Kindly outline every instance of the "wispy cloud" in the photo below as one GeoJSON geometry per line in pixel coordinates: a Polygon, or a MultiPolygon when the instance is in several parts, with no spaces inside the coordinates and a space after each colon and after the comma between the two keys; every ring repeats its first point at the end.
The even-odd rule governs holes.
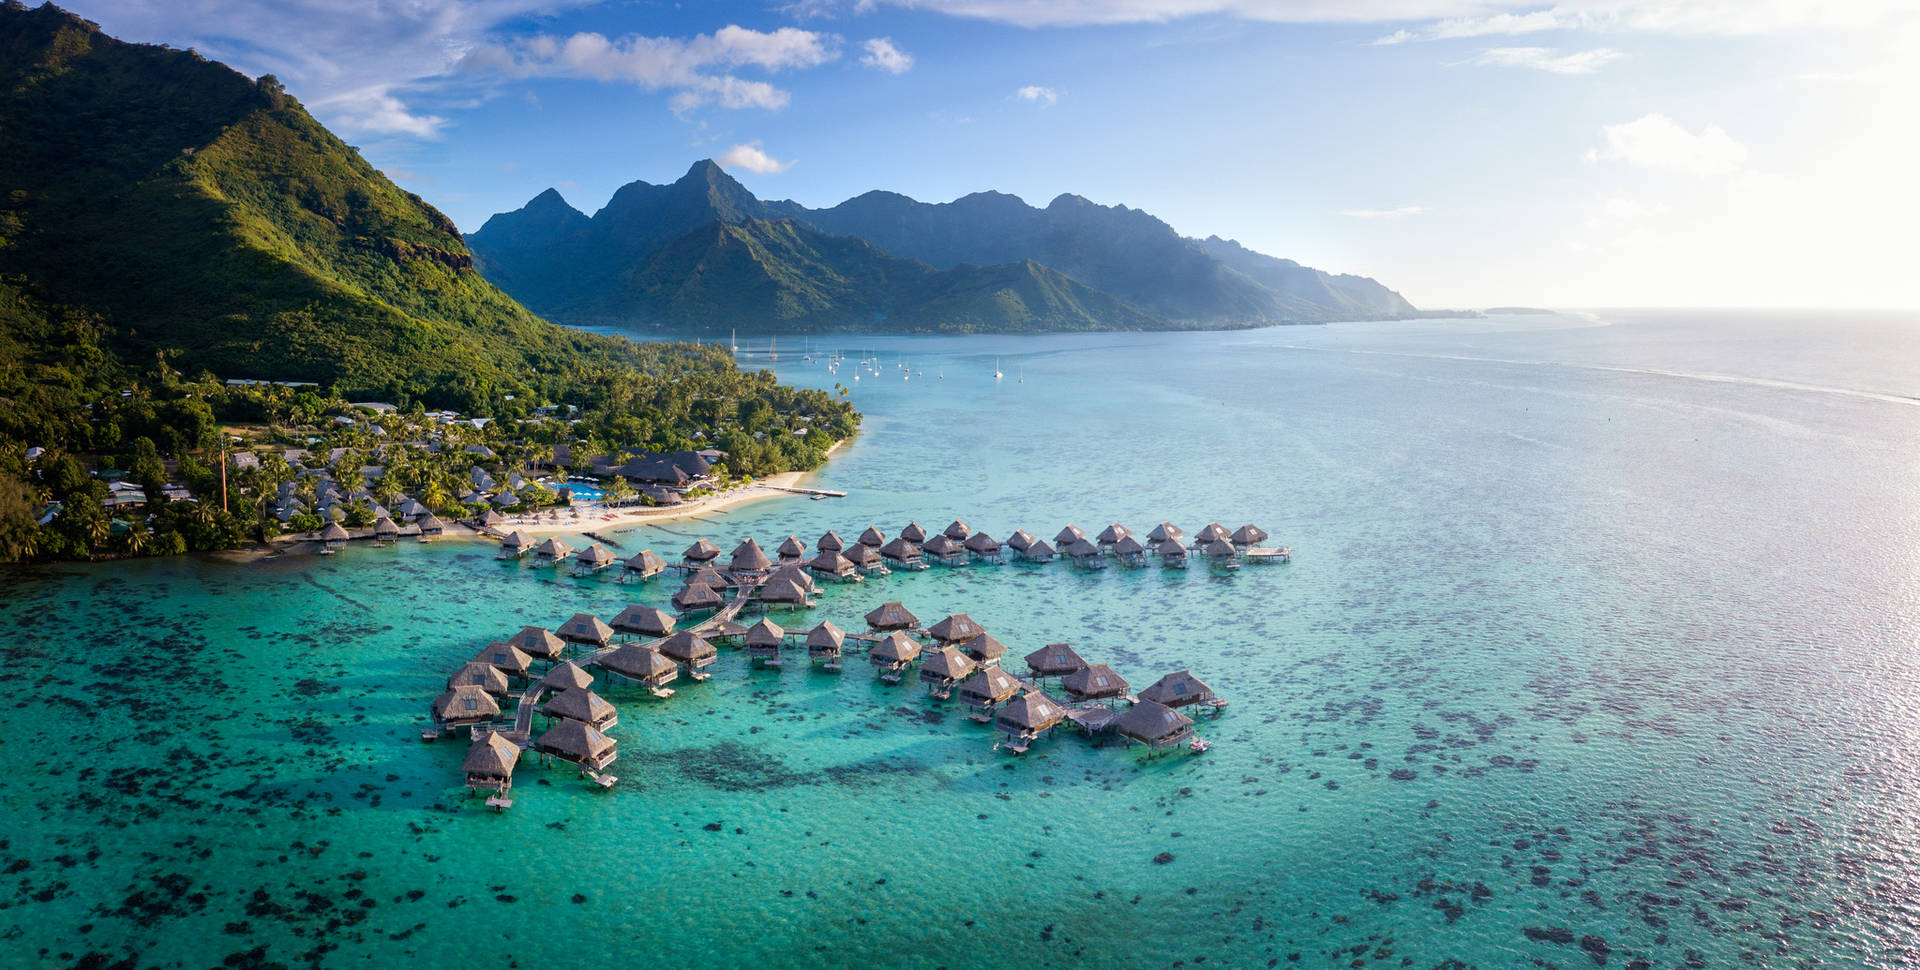
{"type": "Polygon", "coordinates": [[[1748,156],[1748,149],[1717,125],[1708,124],[1697,134],[1689,131],[1666,115],[1654,113],[1626,123],[1604,126],[1602,130],[1602,145],[1589,150],[1586,157],[1589,162],[1622,161],[1632,165],[1681,172],[1700,177],[1728,175],[1741,170],[1748,156]]]}
{"type": "Polygon", "coordinates": [[[1608,47],[1562,54],[1557,49],[1538,47],[1503,47],[1484,50],[1476,57],[1462,63],[1474,66],[1519,67],[1566,75],[1582,75],[1595,73],[1599,68],[1627,56],[1608,47]]]}
{"type": "Polygon", "coordinates": [[[1426,206],[1409,205],[1386,209],[1364,209],[1340,210],[1338,214],[1347,217],[1365,219],[1397,219],[1420,215],[1429,211],[1426,206]]]}
{"type": "Polygon", "coordinates": [[[1036,103],[1046,106],[1050,106],[1058,102],[1058,95],[1056,91],[1048,87],[1033,85],[1021,87],[1015,91],[1013,97],[1017,99],[1036,103]]]}
{"type": "Polygon", "coordinates": [[[1406,42],[1469,38],[1497,35],[1518,35],[1563,28],[1571,25],[1558,10],[1544,10],[1519,14],[1502,13],[1479,17],[1460,17],[1446,18],[1412,29],[1400,29],[1371,42],[1376,46],[1392,45],[1406,42]]]}
{"type": "Polygon", "coordinates": [[[759,140],[735,145],[716,159],[717,164],[726,169],[740,169],[762,175],[777,174],[783,172],[792,167],[793,161],[780,161],[763,152],[759,140]]]}
{"type": "Polygon", "coordinates": [[[681,112],[709,105],[727,108],[782,108],[791,100],[788,93],[765,81],[743,79],[725,71],[746,67],[772,72],[816,67],[839,58],[839,37],[786,26],[767,33],[731,25],[711,33],[682,38],[633,35],[615,39],[587,31],[566,36],[538,35],[509,42],[476,45],[457,64],[459,71],[473,76],[570,77],[633,83],[647,90],[673,90],[672,107],[681,112]]]}
{"type": "Polygon", "coordinates": [[[861,64],[897,75],[907,72],[914,64],[913,57],[896,46],[889,37],[867,39],[863,44],[866,53],[861,59],[861,64]]]}

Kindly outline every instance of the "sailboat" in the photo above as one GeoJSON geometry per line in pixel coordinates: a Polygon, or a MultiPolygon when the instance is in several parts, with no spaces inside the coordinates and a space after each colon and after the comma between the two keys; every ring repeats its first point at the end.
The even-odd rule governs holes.
{"type": "Polygon", "coordinates": [[[1003,378],[1003,374],[1000,369],[998,363],[998,358],[996,358],[995,370],[993,376],[995,380],[999,380],[1003,378]]]}
{"type": "Polygon", "coordinates": [[[1024,366],[1022,365],[1020,369],[1019,376],[1019,383],[1024,383],[1024,366]]]}
{"type": "Polygon", "coordinates": [[[740,348],[737,343],[737,329],[730,331],[729,350],[737,355],[740,348]]]}
{"type": "Polygon", "coordinates": [[[810,351],[807,338],[803,337],[803,362],[811,362],[813,359],[810,353],[810,351]]]}
{"type": "Polygon", "coordinates": [[[777,343],[777,338],[770,337],[768,360],[777,362],[779,359],[776,349],[777,343]]]}

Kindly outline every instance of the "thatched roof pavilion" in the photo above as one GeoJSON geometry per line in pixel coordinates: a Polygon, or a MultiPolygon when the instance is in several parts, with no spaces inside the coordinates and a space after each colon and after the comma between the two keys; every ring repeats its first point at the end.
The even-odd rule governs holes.
{"type": "Polygon", "coordinates": [[[445,528],[444,522],[430,512],[417,519],[420,535],[425,536],[443,535],[445,528]]]}
{"type": "Polygon", "coordinates": [[[742,541],[731,554],[729,569],[736,574],[745,574],[764,573],[772,568],[772,562],[754,539],[749,538],[742,541]]]}
{"type": "Polygon", "coordinates": [[[658,575],[666,569],[666,564],[663,558],[650,550],[644,550],[626,560],[624,564],[624,572],[629,575],[636,575],[643,579],[658,575]]]}
{"type": "Polygon", "coordinates": [[[890,601],[882,604],[866,614],[865,619],[870,628],[877,631],[909,630],[919,627],[920,620],[898,601],[890,601]]]}
{"type": "Polygon", "coordinates": [[[499,732],[491,732],[475,739],[463,763],[462,769],[467,787],[474,790],[486,790],[504,793],[510,789],[513,772],[522,749],[499,732]]]}
{"type": "Polygon", "coordinates": [[[612,763],[616,757],[616,741],[585,723],[569,718],[557,720],[553,728],[534,739],[533,745],[538,751],[577,765],[586,770],[597,771],[612,763]]]}
{"type": "Polygon", "coordinates": [[[1016,529],[1005,543],[1017,552],[1025,552],[1036,539],[1024,529],[1016,529]]]}
{"type": "Polygon", "coordinates": [[[594,543],[578,558],[575,569],[591,572],[596,572],[612,566],[618,561],[617,557],[602,545],[594,543]]]}
{"type": "Polygon", "coordinates": [[[929,635],[947,645],[956,645],[985,633],[985,628],[964,613],[955,613],[929,627],[927,631],[929,635]]]}
{"type": "Polygon", "coordinates": [[[1165,676],[1139,693],[1139,699],[1153,701],[1172,708],[1178,708],[1197,703],[1210,703],[1216,700],[1211,689],[1188,671],[1182,670],[1165,676]]]}
{"type": "Polygon", "coordinates": [[[917,545],[923,544],[927,541],[928,533],[917,521],[912,521],[900,532],[900,538],[917,545]]]}
{"type": "Polygon", "coordinates": [[[870,664],[883,671],[884,678],[896,682],[899,678],[898,672],[911,664],[922,652],[922,646],[903,632],[895,631],[873,644],[869,651],[870,664]]]}
{"type": "Polygon", "coordinates": [[[781,560],[798,560],[804,557],[807,551],[806,547],[795,535],[789,535],[778,546],[776,552],[781,560]]]}
{"type": "Polygon", "coordinates": [[[806,591],[797,582],[787,577],[775,577],[762,584],[758,589],[760,603],[769,605],[801,607],[809,604],[806,591]]]}
{"type": "Polygon", "coordinates": [[[488,663],[474,661],[464,665],[448,678],[446,685],[449,689],[459,686],[474,686],[479,687],[490,695],[499,698],[505,698],[512,692],[506,675],[497,668],[488,663]]]}
{"type": "Polygon", "coordinates": [[[828,530],[816,543],[815,549],[822,552],[839,552],[845,548],[845,544],[836,531],[828,530]]]}
{"type": "Polygon", "coordinates": [[[1237,546],[1252,546],[1269,538],[1269,534],[1255,525],[1245,524],[1233,532],[1229,538],[1231,543],[1237,546]]]}
{"type": "Polygon", "coordinates": [[[1118,523],[1111,523],[1097,536],[1097,542],[1101,545],[1111,545],[1117,542],[1122,538],[1131,535],[1130,530],[1118,523]]]}
{"type": "Polygon", "coordinates": [[[1001,551],[1002,544],[984,532],[975,532],[966,539],[963,544],[967,551],[981,558],[997,558],[1001,551]]]}
{"type": "Polygon", "coordinates": [[[780,651],[785,639],[785,630],[767,618],[762,618],[747,630],[744,641],[750,657],[774,666],[779,664],[780,651]]]}
{"type": "Polygon", "coordinates": [[[523,651],[532,658],[550,661],[559,659],[564,654],[565,642],[548,630],[535,626],[527,626],[510,638],[509,644],[523,651]]]}
{"type": "Polygon", "coordinates": [[[1056,558],[1057,553],[1053,546],[1044,540],[1036,539],[1021,553],[1022,558],[1034,562],[1051,562],[1056,558]]]}
{"type": "Polygon", "coordinates": [[[669,614],[656,608],[632,603],[620,612],[610,624],[614,631],[624,634],[649,637],[663,637],[672,633],[676,620],[669,614]]]}
{"type": "Polygon", "coordinates": [[[1138,564],[1142,562],[1147,552],[1147,548],[1131,535],[1124,535],[1110,546],[1110,551],[1124,563],[1133,564],[1138,564]]]}
{"type": "Polygon", "coordinates": [[[960,643],[958,648],[980,664],[986,665],[997,664],[1007,651],[1006,647],[990,634],[983,632],[960,643]]]}
{"type": "MultiPolygon", "coordinates": [[[[984,714],[991,711],[994,706],[1018,695],[1022,689],[1020,682],[1000,667],[979,667],[955,687],[964,701],[984,714]]],[[[985,721],[986,717],[976,718],[985,721]]]]}
{"type": "Polygon", "coordinates": [[[1231,532],[1218,522],[1211,522],[1196,535],[1194,545],[1200,546],[1215,540],[1228,540],[1231,532]]]}
{"type": "Polygon", "coordinates": [[[858,536],[858,543],[875,549],[881,548],[887,541],[887,537],[875,526],[870,526],[858,536]]]}
{"type": "Polygon", "coordinates": [[[1063,548],[1078,540],[1085,539],[1085,532],[1075,525],[1069,524],[1055,536],[1053,541],[1054,545],[1063,548]]]}
{"type": "Polygon", "coordinates": [[[570,545],[555,537],[549,537],[538,545],[535,549],[536,554],[541,560],[551,562],[558,562],[572,555],[574,551],[570,545]]]}
{"type": "Polygon", "coordinates": [[[1047,645],[1027,655],[1024,660],[1035,678],[1060,677],[1088,668],[1087,662],[1067,643],[1056,643],[1047,645]]]}
{"type": "Polygon", "coordinates": [[[1178,540],[1183,537],[1184,533],[1179,527],[1167,521],[1162,521],[1149,532],[1148,539],[1150,543],[1156,544],[1170,540],[1178,540]]]}
{"type": "Polygon", "coordinates": [[[1125,696],[1130,685],[1105,663],[1098,663],[1066,675],[1061,680],[1061,689],[1075,701],[1107,700],[1125,696]]]}
{"type": "Polygon", "coordinates": [[[845,636],[844,632],[830,621],[824,620],[807,633],[806,644],[810,658],[815,661],[830,661],[835,667],[842,653],[845,636]]]}
{"type": "Polygon", "coordinates": [[[717,651],[711,643],[690,631],[683,630],[675,633],[655,646],[661,654],[687,668],[690,674],[697,679],[704,679],[705,675],[699,673],[700,669],[713,663],[717,658],[717,651]]]}
{"type": "Polygon", "coordinates": [[[1012,742],[1009,746],[1017,752],[1024,749],[1024,743],[1059,724],[1066,717],[1067,709],[1038,690],[1030,690],[1001,707],[995,718],[996,725],[1009,736],[1012,742]]]}
{"type": "Polygon", "coordinates": [[[373,529],[376,538],[385,539],[397,538],[400,529],[390,517],[383,515],[378,518],[374,524],[373,529]]]}
{"type": "Polygon", "coordinates": [[[459,685],[449,689],[434,700],[431,706],[432,717],[443,727],[447,728],[490,723],[502,713],[497,701],[480,687],[471,685],[459,685]]]}
{"type": "Polygon", "coordinates": [[[1145,744],[1155,750],[1191,742],[1194,736],[1192,719],[1181,713],[1158,702],[1143,699],[1107,723],[1107,728],[1132,741],[1145,744]]]}
{"type": "Polygon", "coordinates": [[[585,613],[577,613],[558,627],[555,632],[561,639],[572,643],[596,647],[606,646],[612,639],[614,631],[611,627],[591,614],[585,613]]]}
{"type": "Polygon", "coordinates": [[[718,558],[722,551],[715,544],[703,538],[698,540],[687,548],[682,554],[684,560],[690,563],[708,563],[718,558]]]}
{"type": "Polygon", "coordinates": [[[944,529],[943,535],[954,540],[964,542],[970,535],[972,530],[964,521],[956,519],[944,529]]]}
{"type": "Polygon", "coordinates": [[[724,604],[723,598],[711,587],[701,583],[693,583],[675,593],[672,599],[672,605],[678,610],[683,613],[720,609],[724,604]]]}
{"type": "Polygon", "coordinates": [[[810,571],[824,575],[830,575],[843,580],[857,575],[857,566],[838,550],[826,550],[821,552],[810,561],[807,567],[810,571]]]}
{"type": "Polygon", "coordinates": [[[592,678],[585,670],[571,660],[567,660],[555,665],[542,677],[542,683],[551,689],[563,691],[589,689],[592,683],[592,678]]]}
{"type": "Polygon", "coordinates": [[[903,538],[894,538],[879,550],[884,558],[902,564],[918,563],[922,561],[921,551],[919,547],[903,538]]]}
{"type": "Polygon", "coordinates": [[[653,647],[630,642],[620,646],[599,659],[597,663],[603,670],[650,687],[658,688],[678,678],[679,669],[676,664],[653,647]]]}
{"type": "Polygon", "coordinates": [[[617,724],[617,712],[614,706],[589,689],[561,691],[550,696],[542,706],[542,713],[551,718],[566,718],[585,723],[601,731],[608,730],[617,724]]]}
{"type": "Polygon", "coordinates": [[[944,535],[937,535],[930,538],[923,548],[923,552],[941,563],[952,565],[964,564],[967,557],[967,549],[959,542],[944,535]]]}
{"type": "Polygon", "coordinates": [[[920,680],[928,684],[930,693],[936,697],[945,698],[957,684],[974,673],[978,664],[954,647],[941,647],[925,654],[919,674],[920,680]]]}
{"type": "Polygon", "coordinates": [[[494,667],[510,678],[524,678],[529,676],[532,658],[524,651],[507,642],[495,642],[484,648],[473,658],[473,662],[485,663],[494,667]]]}

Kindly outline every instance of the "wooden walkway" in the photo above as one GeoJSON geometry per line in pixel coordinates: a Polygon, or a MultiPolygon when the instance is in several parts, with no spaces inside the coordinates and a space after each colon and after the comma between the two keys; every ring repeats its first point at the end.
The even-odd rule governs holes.
{"type": "Polygon", "coordinates": [[[845,498],[848,493],[844,491],[806,488],[765,484],[762,487],[793,494],[837,498],[845,498]]]}

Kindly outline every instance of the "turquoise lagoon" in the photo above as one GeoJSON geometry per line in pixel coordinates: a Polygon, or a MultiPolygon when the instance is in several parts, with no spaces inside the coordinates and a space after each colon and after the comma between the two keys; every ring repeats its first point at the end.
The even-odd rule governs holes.
{"type": "Polygon", "coordinates": [[[464,743],[420,743],[425,707],[453,666],[522,625],[667,599],[671,584],[622,585],[496,562],[489,547],[454,541],[249,563],[186,559],[18,570],[0,575],[9,703],[0,714],[0,964],[25,967],[408,966],[999,967],[1907,966],[1920,953],[1920,320],[1871,314],[1608,313],[1190,334],[848,339],[882,360],[880,378],[783,358],[783,380],[851,386],[867,425],[814,481],[849,499],[776,501],[617,535],[625,550],[758,540],[963,519],[988,532],[1256,521],[1296,551],[1292,565],[1217,572],[1017,567],[938,569],[828,589],[791,627],[829,618],[849,628],[876,602],[899,598],[926,619],[966,610],[1015,651],[1065,639],[1140,685],[1189,667],[1232,703],[1200,728],[1214,750],[1154,758],[1060,734],[1018,759],[993,751],[990,733],[911,685],[882,686],[865,669],[756,671],[725,650],[714,678],[661,703],[618,687],[619,782],[608,792],[524,759],[510,812],[492,813],[457,786],[464,743]]]}

